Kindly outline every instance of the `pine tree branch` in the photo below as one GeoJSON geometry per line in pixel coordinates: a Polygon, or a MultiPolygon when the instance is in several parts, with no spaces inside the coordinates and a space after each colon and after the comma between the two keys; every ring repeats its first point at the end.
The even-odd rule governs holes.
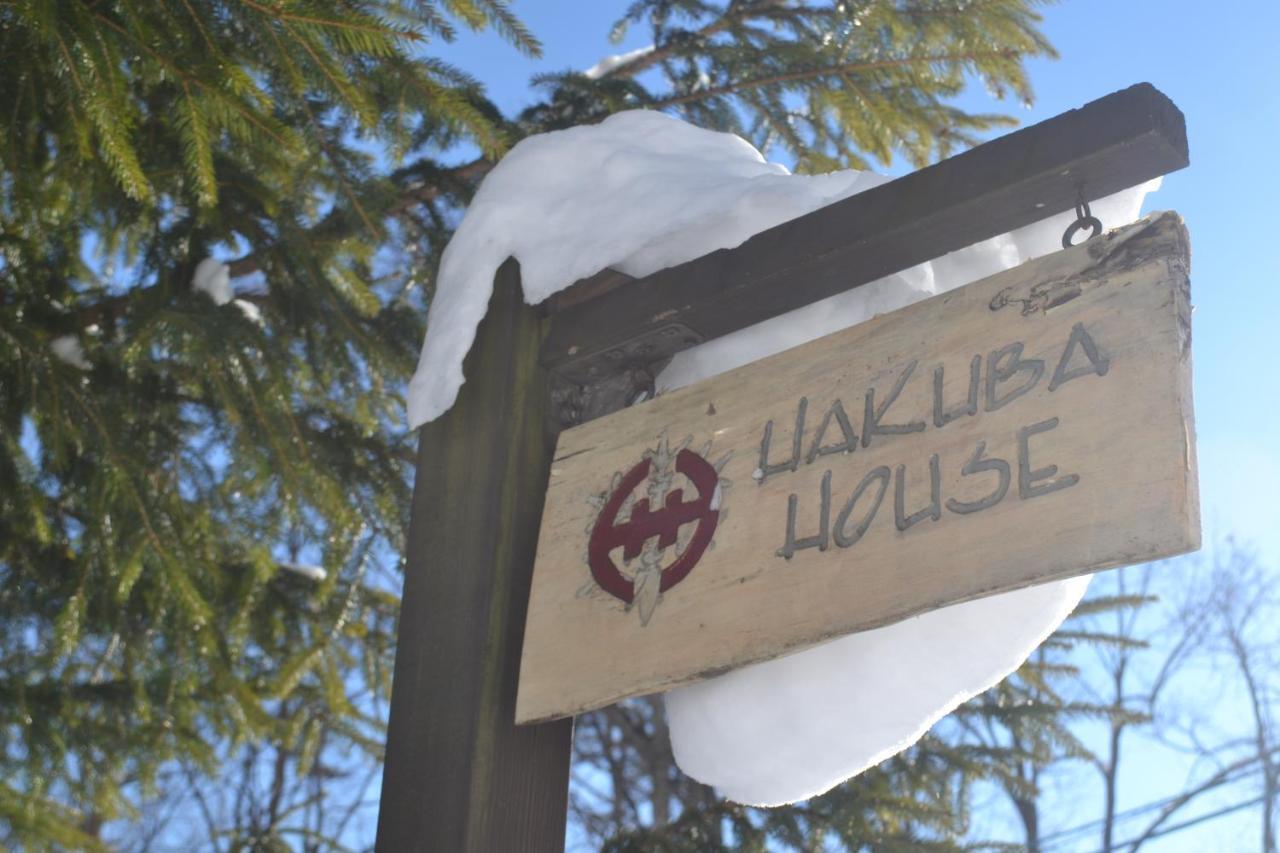
{"type": "Polygon", "coordinates": [[[744,90],[782,83],[805,81],[855,72],[881,69],[916,64],[965,62],[988,58],[1016,58],[1020,52],[1012,49],[1003,50],[924,56],[909,56],[885,60],[852,62],[816,68],[777,73],[712,87],[680,95],[675,95],[649,102],[646,106],[652,109],[663,109],[726,95],[736,94],[744,90]]]}
{"type": "MultiPolygon", "coordinates": [[[[796,82],[877,69],[922,63],[971,61],[990,57],[1015,58],[1019,51],[1005,50],[924,56],[902,57],[886,60],[852,62],[767,75],[656,100],[645,105],[653,109],[663,109],[734,94],[750,89],[781,83],[796,82]]],[[[447,191],[447,183],[475,181],[485,176],[496,164],[493,160],[481,157],[442,172],[448,179],[413,185],[402,191],[398,200],[387,211],[387,215],[399,216],[415,205],[432,201],[447,191]]],[[[81,327],[116,316],[131,295],[127,293],[103,299],[76,315],[81,327]]],[[[740,12],[727,14],[696,32],[702,38],[722,31],[737,19],[743,19],[778,4],[771,1],[764,4],[743,8],[740,12]]],[[[231,277],[242,277],[261,270],[264,251],[258,251],[228,262],[231,277]]],[[[609,73],[636,73],[677,51],[679,46],[660,48],[609,73]]]]}
{"type": "Polygon", "coordinates": [[[496,161],[482,157],[446,170],[442,173],[449,181],[438,181],[411,186],[403,191],[399,201],[388,210],[389,215],[398,215],[414,205],[434,200],[446,190],[445,183],[456,182],[460,183],[479,180],[495,167],[496,161]]]}
{"type": "Polygon", "coordinates": [[[310,105],[304,99],[303,107],[308,119],[315,133],[315,137],[322,150],[333,166],[333,173],[370,236],[376,240],[380,240],[382,236],[381,232],[372,222],[343,171],[341,159],[334,152],[332,147],[326,139],[324,131],[317,119],[310,105]]]}
{"type": "Polygon", "coordinates": [[[286,22],[292,22],[326,28],[338,29],[385,37],[400,38],[415,42],[424,40],[422,35],[414,31],[398,31],[369,24],[359,24],[343,20],[291,13],[282,8],[271,9],[251,0],[242,0],[246,5],[266,17],[286,22]]]}
{"type": "MultiPolygon", "coordinates": [[[[94,12],[94,17],[127,39],[150,56],[154,60],[176,78],[199,87],[215,97],[218,93],[198,77],[185,72],[132,33],[101,13],[94,12]]],[[[233,98],[229,99],[220,99],[238,112],[244,119],[273,140],[278,146],[287,147],[289,142],[274,132],[242,104],[233,98]]]]}
{"type": "MultiPolygon", "coordinates": [[[[763,12],[776,10],[786,7],[787,0],[760,0],[760,2],[740,5],[736,8],[727,10],[722,16],[692,32],[690,41],[696,45],[728,29],[734,24],[758,16],[763,12]]],[[[682,43],[669,42],[627,62],[619,65],[600,75],[600,77],[630,78],[676,55],[690,45],[682,43]]],[[[803,11],[798,8],[790,11],[803,11]]]]}
{"type": "MultiPolygon", "coordinates": [[[[429,202],[437,198],[447,191],[447,184],[451,182],[461,183],[480,180],[496,165],[495,161],[481,157],[464,164],[444,170],[442,174],[448,179],[427,183],[417,183],[403,190],[398,199],[386,212],[386,216],[402,216],[415,205],[429,202]]],[[[262,255],[271,248],[249,254],[227,262],[231,278],[249,275],[262,269],[262,255]]]]}
{"type": "MultiPolygon", "coordinates": [[[[387,211],[387,216],[402,216],[415,205],[430,202],[446,192],[450,183],[476,181],[485,176],[496,164],[493,160],[478,158],[442,172],[448,179],[425,183],[418,182],[402,191],[398,199],[387,211]]],[[[119,318],[133,300],[146,299],[160,292],[160,285],[154,284],[103,297],[90,304],[83,305],[72,312],[74,326],[79,329],[119,318]]],[[[231,278],[243,277],[263,270],[263,258],[275,247],[270,246],[227,262],[231,278]]],[[[252,293],[237,293],[234,297],[265,307],[270,301],[268,296],[252,293]]]]}

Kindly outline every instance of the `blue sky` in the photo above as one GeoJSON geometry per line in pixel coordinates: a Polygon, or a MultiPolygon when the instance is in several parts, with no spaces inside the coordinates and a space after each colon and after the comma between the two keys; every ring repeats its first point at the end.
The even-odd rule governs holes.
{"type": "MultiPolygon", "coordinates": [[[[1231,535],[1251,543],[1273,568],[1280,564],[1280,382],[1276,377],[1280,356],[1280,187],[1275,162],[1280,143],[1280,5],[1270,0],[1233,0],[1212,4],[1182,0],[1068,0],[1045,11],[1045,31],[1062,55],[1058,61],[1034,61],[1029,68],[1038,98],[1030,110],[1013,103],[995,105],[979,87],[960,101],[974,110],[1004,109],[1029,125],[1137,82],[1148,81],[1171,97],[1187,117],[1192,167],[1167,177],[1161,190],[1148,197],[1147,210],[1175,209],[1188,221],[1193,250],[1195,400],[1205,542],[1231,535]]],[[[602,57],[647,44],[648,32],[639,27],[618,45],[609,44],[606,33],[627,3],[615,1],[525,0],[514,8],[545,44],[541,60],[526,59],[493,36],[465,37],[434,52],[482,78],[498,105],[510,115],[535,99],[526,82],[537,72],[589,67],[602,57]]],[[[1255,849],[1254,822],[1228,818],[1169,838],[1153,850],[1255,849]]],[[[1123,794],[1121,808],[1149,801],[1161,793],[1161,780],[1177,783],[1181,769],[1145,748],[1137,779],[1123,794]]],[[[1056,826],[1063,816],[1046,816],[1056,826]]]]}

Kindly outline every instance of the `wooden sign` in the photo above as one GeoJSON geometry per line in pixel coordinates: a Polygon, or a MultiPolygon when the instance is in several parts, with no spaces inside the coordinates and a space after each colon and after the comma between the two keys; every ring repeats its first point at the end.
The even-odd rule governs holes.
{"type": "Polygon", "coordinates": [[[957,602],[1110,567],[1152,560],[1198,548],[1199,528],[1191,387],[1189,252],[1186,232],[1176,214],[1164,213],[1071,248],[562,433],[546,495],[527,621],[516,715],[518,723],[576,714],[634,695],[658,691],[957,602]]]}

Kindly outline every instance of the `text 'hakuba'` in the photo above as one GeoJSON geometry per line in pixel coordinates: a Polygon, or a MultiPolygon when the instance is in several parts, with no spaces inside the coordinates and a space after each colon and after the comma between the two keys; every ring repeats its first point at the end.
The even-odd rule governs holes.
{"type": "MultiPolygon", "coordinates": [[[[877,515],[892,484],[894,526],[903,533],[919,523],[940,521],[943,509],[962,516],[998,505],[1009,493],[1016,469],[1016,498],[1026,500],[1076,485],[1079,475],[1059,472],[1057,464],[1034,465],[1032,461],[1031,438],[1058,428],[1062,419],[1054,415],[1018,428],[1009,460],[988,451],[988,437],[977,440],[968,459],[954,461],[960,475],[959,495],[942,495],[942,459],[938,452],[921,461],[924,471],[909,471],[907,462],[870,468],[847,490],[842,490],[839,481],[833,486],[833,472],[857,468],[850,464],[825,468],[817,492],[816,532],[804,536],[796,533],[801,495],[788,495],[784,543],[776,552],[788,560],[800,549],[851,548],[861,539],[877,515]],[[907,485],[912,477],[928,485],[914,487],[927,496],[913,500],[907,485]]],[[[762,484],[771,477],[792,472],[832,454],[848,455],[872,445],[881,436],[914,434],[1001,409],[1034,389],[1045,378],[1046,360],[1025,356],[1025,343],[1015,342],[985,355],[977,354],[969,360],[967,392],[961,403],[945,400],[946,365],[939,365],[932,370],[931,414],[903,420],[904,412],[892,411],[907,384],[917,376],[918,360],[908,361],[878,402],[876,387],[868,388],[862,400],[860,433],[855,427],[841,397],[833,398],[814,431],[807,431],[808,397],[798,398],[788,457],[773,462],[774,421],[765,423],[754,480],[762,484]]],[[[1048,381],[1048,392],[1082,376],[1106,376],[1110,363],[1082,322],[1071,329],[1048,381]]]]}

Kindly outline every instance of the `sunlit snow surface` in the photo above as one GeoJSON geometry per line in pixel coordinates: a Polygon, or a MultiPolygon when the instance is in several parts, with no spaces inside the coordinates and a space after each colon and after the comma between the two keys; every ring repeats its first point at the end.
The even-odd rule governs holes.
{"type": "Polygon", "coordinates": [[[231,267],[211,257],[207,257],[198,264],[193,276],[192,283],[192,290],[205,293],[216,305],[221,306],[232,303],[249,321],[262,325],[261,311],[257,305],[244,299],[235,298],[234,291],[231,282],[231,267]]]}
{"type": "Polygon", "coordinates": [[[625,53],[608,56],[582,72],[585,77],[596,80],[624,65],[628,64],[653,52],[656,47],[651,44],[625,53]]]}
{"type": "MultiPolygon", "coordinates": [[[[598,124],[534,137],[519,143],[487,177],[444,255],[421,360],[409,392],[409,416],[414,427],[449,409],[463,381],[461,365],[488,304],[496,269],[509,255],[519,259],[526,300],[534,303],[608,266],[638,277],[714,250],[738,245],[753,234],[887,180],[869,172],[846,171],[819,176],[793,176],[738,137],[699,129],[657,113],[627,111],[598,124]]],[[[673,752],[682,770],[738,802],[778,805],[815,795],[908,746],[951,709],[1006,677],[1068,615],[1087,588],[1088,577],[1044,585],[954,606],[729,673],[666,695],[673,752]]],[[[709,377],[1053,251],[1074,214],[1065,213],[685,351],[658,378],[659,388],[669,389],[709,377]]],[[[1134,221],[1151,183],[1091,204],[1107,228],[1134,221]]]]}
{"type": "Polygon", "coordinates": [[[93,367],[86,358],[84,349],[78,338],[72,335],[64,335],[53,339],[50,343],[50,347],[56,357],[65,363],[81,370],[89,370],[93,367]]]}
{"type": "Polygon", "coordinates": [[[451,406],[462,383],[462,362],[487,307],[496,268],[510,255],[519,258],[526,301],[536,303],[574,282],[610,266],[637,277],[718,249],[736,246],[757,232],[884,181],[883,176],[850,171],[818,176],[791,176],[782,165],[768,163],[749,143],[733,135],[705,131],[655,112],[632,111],[615,115],[597,125],[570,129],[523,139],[486,177],[443,256],[419,367],[409,387],[408,410],[412,427],[433,419],[451,406]]]}
{"type": "Polygon", "coordinates": [[[210,257],[206,257],[197,266],[192,278],[192,290],[207,294],[218,306],[227,304],[235,297],[230,280],[230,269],[228,265],[210,257]]]}

